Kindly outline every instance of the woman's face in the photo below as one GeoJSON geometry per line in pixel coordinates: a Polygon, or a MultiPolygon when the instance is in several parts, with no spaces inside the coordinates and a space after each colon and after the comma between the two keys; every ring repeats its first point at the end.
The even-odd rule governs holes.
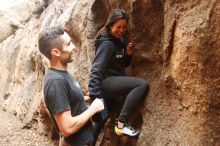
{"type": "Polygon", "coordinates": [[[127,21],[124,19],[120,19],[114,23],[111,27],[111,32],[113,35],[114,36],[117,38],[121,38],[124,34],[126,30],[127,25],[127,21]]]}

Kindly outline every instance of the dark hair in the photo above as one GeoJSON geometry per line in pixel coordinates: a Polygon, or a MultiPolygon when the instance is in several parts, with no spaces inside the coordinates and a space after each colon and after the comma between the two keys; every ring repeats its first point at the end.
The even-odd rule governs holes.
{"type": "Polygon", "coordinates": [[[113,9],[109,16],[105,25],[105,28],[109,31],[111,26],[120,19],[125,19],[127,22],[129,18],[128,14],[123,10],[121,9],[113,9]]]}
{"type": "Polygon", "coordinates": [[[121,19],[125,19],[127,21],[129,20],[129,16],[128,16],[127,12],[121,9],[113,9],[109,15],[108,19],[107,19],[106,23],[103,28],[101,28],[98,32],[96,36],[96,38],[100,37],[101,34],[106,31],[109,32],[111,31],[111,26],[119,20],[121,19]]]}
{"type": "Polygon", "coordinates": [[[51,50],[54,48],[62,49],[62,46],[63,42],[61,38],[59,37],[64,34],[64,29],[61,27],[57,26],[57,27],[44,28],[40,33],[39,36],[38,44],[39,50],[43,55],[49,59],[51,59],[51,50]]]}

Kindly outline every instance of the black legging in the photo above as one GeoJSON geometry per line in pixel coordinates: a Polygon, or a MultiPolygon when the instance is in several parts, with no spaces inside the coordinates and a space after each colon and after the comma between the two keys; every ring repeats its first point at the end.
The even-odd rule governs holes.
{"type": "MultiPolygon", "coordinates": [[[[108,107],[109,105],[108,101],[111,100],[107,98],[112,97],[118,97],[122,96],[127,95],[122,109],[118,119],[119,121],[124,123],[128,122],[128,119],[131,113],[137,106],[142,101],[143,101],[147,94],[149,90],[149,86],[145,80],[139,78],[127,76],[114,76],[106,78],[102,82],[102,87],[101,85],[102,92],[102,96],[105,100],[108,107]]],[[[95,142],[101,130],[104,125],[105,122],[97,124],[95,124],[93,125],[94,129],[94,136],[95,142]]]]}

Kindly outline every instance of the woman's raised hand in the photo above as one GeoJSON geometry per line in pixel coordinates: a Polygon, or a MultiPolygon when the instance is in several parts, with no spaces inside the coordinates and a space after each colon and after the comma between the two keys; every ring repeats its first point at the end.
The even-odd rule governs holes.
{"type": "Polygon", "coordinates": [[[133,43],[129,42],[131,43],[128,43],[126,53],[128,55],[132,55],[132,53],[133,43]]]}

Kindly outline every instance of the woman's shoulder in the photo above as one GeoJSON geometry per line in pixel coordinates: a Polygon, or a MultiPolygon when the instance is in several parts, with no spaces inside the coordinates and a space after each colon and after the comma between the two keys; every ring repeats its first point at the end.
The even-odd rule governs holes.
{"type": "Polygon", "coordinates": [[[113,37],[112,39],[112,36],[109,36],[111,35],[106,32],[104,32],[100,35],[101,36],[94,41],[95,47],[97,47],[101,45],[102,44],[111,45],[109,46],[114,46],[115,41],[113,37]]]}

